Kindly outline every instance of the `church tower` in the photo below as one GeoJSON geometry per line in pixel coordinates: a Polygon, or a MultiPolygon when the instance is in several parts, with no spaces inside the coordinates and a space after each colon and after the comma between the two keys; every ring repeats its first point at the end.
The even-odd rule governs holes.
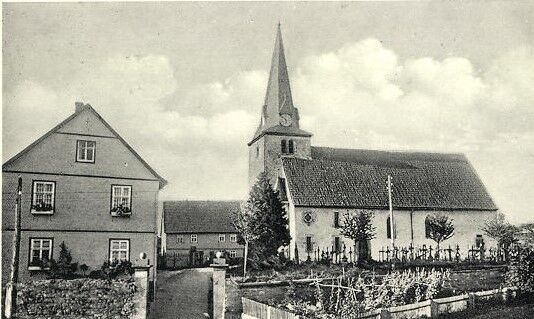
{"type": "Polygon", "coordinates": [[[249,187],[253,185],[261,172],[266,172],[270,179],[273,186],[275,186],[279,175],[281,163],[281,157],[288,156],[311,157],[311,147],[310,142],[312,134],[300,129],[299,124],[299,112],[293,103],[282,39],[280,24],[278,26],[276,37],[265,101],[261,111],[260,123],[252,139],[248,144],[249,150],[249,187]]]}

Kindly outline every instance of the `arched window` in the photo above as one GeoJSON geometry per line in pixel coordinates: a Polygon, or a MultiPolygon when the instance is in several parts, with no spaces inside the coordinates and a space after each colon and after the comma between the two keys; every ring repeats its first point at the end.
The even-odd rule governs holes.
{"type": "Polygon", "coordinates": [[[425,238],[430,238],[430,216],[427,216],[425,219],[425,238]]]}
{"type": "MultiPolygon", "coordinates": [[[[391,220],[389,215],[387,218],[386,224],[387,238],[390,239],[391,239],[391,220]]],[[[394,237],[397,238],[396,230],[396,226],[395,224],[393,225],[394,237]]]]}
{"type": "Polygon", "coordinates": [[[286,154],[287,152],[287,142],[286,140],[282,140],[281,143],[281,150],[282,154],[286,154]]]}
{"type": "Polygon", "coordinates": [[[294,142],[293,140],[289,140],[288,143],[288,152],[289,154],[293,154],[294,152],[294,142]]]}

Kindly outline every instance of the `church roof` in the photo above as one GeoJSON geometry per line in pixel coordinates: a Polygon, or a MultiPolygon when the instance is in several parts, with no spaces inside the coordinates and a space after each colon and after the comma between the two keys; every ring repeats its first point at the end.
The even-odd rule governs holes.
{"type": "Polygon", "coordinates": [[[391,175],[393,184],[393,209],[438,210],[496,210],[497,208],[484,186],[466,157],[461,154],[451,154],[412,152],[400,152],[312,147],[312,159],[283,158],[282,161],[289,191],[295,206],[320,207],[342,207],[388,209],[388,196],[386,188],[387,175],[391,175]]]}
{"type": "Polygon", "coordinates": [[[240,209],[241,201],[166,201],[163,203],[164,225],[165,233],[220,233],[237,232],[232,223],[232,214],[240,209]]]}

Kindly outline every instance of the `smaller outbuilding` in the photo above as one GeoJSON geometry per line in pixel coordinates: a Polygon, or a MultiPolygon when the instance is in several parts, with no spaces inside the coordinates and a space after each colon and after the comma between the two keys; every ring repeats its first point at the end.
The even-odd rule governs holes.
{"type": "Polygon", "coordinates": [[[217,252],[222,252],[230,263],[238,261],[244,255],[244,246],[238,243],[238,234],[232,222],[232,215],[240,209],[241,201],[164,201],[163,206],[163,250],[165,266],[171,268],[196,267],[209,264],[217,252]]]}

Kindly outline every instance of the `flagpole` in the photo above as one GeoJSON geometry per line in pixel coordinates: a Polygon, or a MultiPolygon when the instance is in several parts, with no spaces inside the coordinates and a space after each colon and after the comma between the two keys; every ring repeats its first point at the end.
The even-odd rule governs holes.
{"type": "Polygon", "coordinates": [[[389,202],[389,208],[390,226],[391,242],[393,250],[395,247],[395,242],[394,223],[393,209],[392,200],[392,185],[393,185],[391,181],[392,179],[390,175],[388,175],[387,186],[389,202]]]}
{"type": "Polygon", "coordinates": [[[15,229],[14,229],[12,253],[11,268],[10,280],[6,288],[5,309],[4,317],[8,318],[13,318],[16,312],[16,298],[17,296],[16,285],[18,281],[19,259],[20,239],[21,217],[21,207],[22,185],[22,179],[19,175],[18,181],[17,194],[16,198],[15,219],[15,229]]]}

